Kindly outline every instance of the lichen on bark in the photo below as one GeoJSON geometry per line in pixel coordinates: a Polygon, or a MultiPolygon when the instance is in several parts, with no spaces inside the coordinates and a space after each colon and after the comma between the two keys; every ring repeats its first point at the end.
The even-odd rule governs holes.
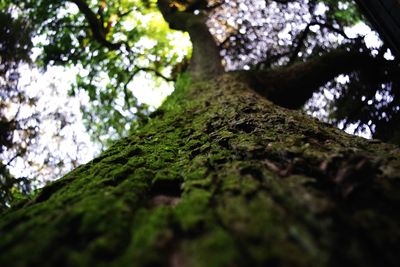
{"type": "Polygon", "coordinates": [[[186,77],[177,82],[177,89],[143,127],[117,143],[98,157],[44,188],[35,199],[23,202],[0,216],[0,266],[7,266],[273,266],[399,266],[398,253],[400,249],[399,209],[400,149],[377,141],[352,136],[299,112],[281,108],[264,99],[232,75],[227,74],[212,80],[193,83],[186,77]]]}

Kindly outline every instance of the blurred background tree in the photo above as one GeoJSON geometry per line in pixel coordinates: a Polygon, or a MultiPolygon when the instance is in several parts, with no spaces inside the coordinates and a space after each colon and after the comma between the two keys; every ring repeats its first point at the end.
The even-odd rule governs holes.
{"type": "MultiPolygon", "coordinates": [[[[105,148],[114,140],[127,134],[149,119],[148,115],[155,109],[138,100],[137,94],[142,88],[158,87],[165,91],[170,90],[176,77],[185,70],[191,50],[188,34],[170,30],[163,19],[154,0],[114,0],[110,1],[74,0],[0,0],[2,14],[0,50],[1,56],[1,115],[2,191],[1,195],[3,206],[12,200],[13,192],[30,193],[32,178],[16,178],[11,175],[8,166],[18,157],[22,158],[36,148],[33,144],[38,136],[41,114],[33,112],[27,117],[19,116],[18,107],[14,113],[10,112],[10,102],[15,106],[35,106],[39,99],[28,96],[18,83],[21,63],[27,63],[43,70],[56,66],[75,69],[76,78],[69,91],[70,96],[88,97],[87,103],[80,106],[85,126],[93,141],[105,148]]],[[[195,13],[209,12],[208,26],[220,49],[225,69],[231,71],[274,68],[289,64],[293,65],[321,55],[325,51],[352,51],[366,55],[371,61],[358,69],[335,78],[313,93],[312,97],[301,106],[306,112],[348,131],[399,144],[400,99],[398,63],[394,57],[375,32],[371,31],[368,24],[353,1],[327,0],[237,0],[210,0],[201,7],[196,5],[198,1],[171,1],[177,10],[190,10],[195,13]]],[[[58,132],[75,120],[65,110],[45,115],[57,122],[58,132]]],[[[53,159],[50,152],[43,163],[55,166],[78,164],[77,158],[70,160],[73,164],[66,164],[64,158],[53,159]]],[[[50,177],[56,177],[63,172],[56,172],[50,177]]],[[[75,149],[76,155],[83,154],[79,149],[75,149]]]]}
{"type": "Polygon", "coordinates": [[[82,163],[82,157],[77,152],[82,149],[85,145],[80,138],[76,138],[71,130],[77,119],[75,114],[68,103],[69,99],[65,99],[62,105],[55,104],[62,97],[49,73],[48,82],[43,85],[43,77],[37,81],[38,76],[42,75],[36,67],[32,60],[33,44],[33,30],[29,21],[22,16],[18,16],[9,6],[2,6],[0,14],[0,146],[0,211],[10,205],[11,202],[25,196],[32,194],[35,189],[54,179],[58,178],[66,172],[82,163]],[[58,147],[67,141],[73,145],[66,154],[58,147]]]}
{"type": "Polygon", "coordinates": [[[37,133],[37,129],[33,126],[37,120],[37,114],[32,114],[28,117],[23,119],[19,116],[19,107],[13,114],[9,109],[11,105],[34,105],[35,99],[27,97],[25,93],[19,88],[18,83],[20,76],[18,69],[20,62],[30,62],[29,54],[32,47],[31,34],[31,30],[26,22],[23,18],[13,18],[11,14],[3,9],[0,13],[0,119],[0,153],[1,157],[0,166],[0,211],[9,202],[20,193],[25,194],[29,194],[31,187],[31,180],[24,177],[14,177],[9,171],[8,166],[18,157],[23,157],[27,152],[28,147],[36,137],[37,133]],[[14,135],[18,135],[22,138],[20,142],[15,142],[14,135]],[[7,152],[8,156],[4,156],[7,152]]]}

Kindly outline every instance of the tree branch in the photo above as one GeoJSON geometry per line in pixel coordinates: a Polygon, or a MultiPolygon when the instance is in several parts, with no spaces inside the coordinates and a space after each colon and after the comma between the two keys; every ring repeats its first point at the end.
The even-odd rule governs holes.
{"type": "MultiPolygon", "coordinates": [[[[351,51],[348,51],[342,48],[338,48],[323,55],[307,60],[309,61],[296,63],[292,65],[272,70],[241,72],[240,77],[245,79],[251,86],[263,96],[281,106],[294,109],[299,108],[306,102],[319,87],[341,74],[346,74],[357,70],[370,69],[379,71],[383,68],[387,68],[393,70],[398,76],[399,68],[393,61],[387,61],[382,58],[375,58],[368,54],[351,51]]],[[[388,74],[387,78],[392,77],[388,74]]]]}
{"type": "Polygon", "coordinates": [[[124,42],[113,43],[107,40],[106,37],[105,33],[105,29],[103,25],[96,15],[90,8],[84,0],[66,0],[68,1],[75,4],[78,8],[84,15],[87,21],[88,22],[94,38],[96,40],[101,44],[111,50],[118,50],[124,42]]]}

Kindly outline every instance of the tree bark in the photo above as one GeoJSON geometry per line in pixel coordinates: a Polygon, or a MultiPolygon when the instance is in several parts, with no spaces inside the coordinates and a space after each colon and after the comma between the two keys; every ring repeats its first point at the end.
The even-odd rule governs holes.
{"type": "Polygon", "coordinates": [[[394,146],[349,135],[329,125],[324,124],[299,112],[281,108],[264,99],[232,75],[226,74],[215,79],[191,84],[187,76],[181,77],[174,92],[146,125],[130,136],[121,140],[97,158],[47,186],[34,199],[20,203],[0,216],[0,266],[268,266],[399,266],[400,236],[399,224],[400,220],[400,149],[394,146]]]}

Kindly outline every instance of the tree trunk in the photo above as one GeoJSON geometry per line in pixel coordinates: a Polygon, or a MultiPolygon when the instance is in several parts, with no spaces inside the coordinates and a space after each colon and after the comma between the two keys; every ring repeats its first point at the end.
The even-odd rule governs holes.
{"type": "Polygon", "coordinates": [[[200,266],[399,266],[400,236],[400,189],[400,150],[394,146],[349,135],[299,112],[281,108],[259,96],[246,85],[227,74],[212,80],[190,84],[187,76],[181,77],[174,92],[146,125],[130,136],[121,140],[93,161],[76,169],[61,179],[47,186],[32,200],[20,203],[0,216],[0,266],[171,266],[175,267],[200,266]]]}

